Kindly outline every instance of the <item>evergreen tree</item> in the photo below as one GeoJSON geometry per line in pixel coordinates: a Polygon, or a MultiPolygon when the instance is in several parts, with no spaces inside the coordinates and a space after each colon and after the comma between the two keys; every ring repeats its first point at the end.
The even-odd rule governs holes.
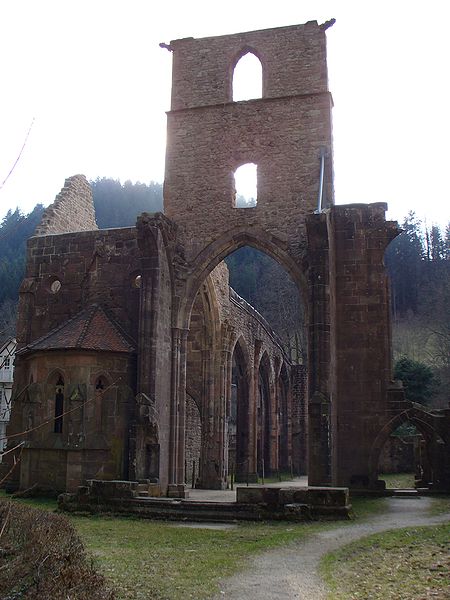
{"type": "Polygon", "coordinates": [[[139,183],[134,184],[127,180],[123,185],[117,180],[106,178],[98,179],[90,182],[92,189],[98,228],[108,228],[134,226],[138,215],[144,212],[154,213],[163,211],[163,202],[162,185],[154,182],[147,184],[139,183]]]}
{"type": "Polygon", "coordinates": [[[396,362],[394,370],[394,378],[402,381],[405,389],[405,395],[408,400],[422,404],[428,404],[431,398],[436,392],[437,381],[432,369],[424,363],[418,361],[414,361],[406,357],[402,357],[396,362]]]}
{"type": "Polygon", "coordinates": [[[29,215],[25,216],[17,208],[14,212],[9,209],[0,226],[0,307],[7,299],[16,302],[18,295],[18,290],[24,275],[26,247],[26,240],[33,235],[34,231],[42,216],[44,208],[41,204],[38,204],[29,215]]]}
{"type": "Polygon", "coordinates": [[[425,251],[423,237],[421,233],[421,223],[416,218],[414,213],[410,211],[402,225],[403,232],[394,239],[386,250],[385,261],[391,281],[392,305],[395,318],[403,316],[409,311],[416,313],[418,308],[419,290],[422,273],[422,263],[425,256],[425,251]]]}

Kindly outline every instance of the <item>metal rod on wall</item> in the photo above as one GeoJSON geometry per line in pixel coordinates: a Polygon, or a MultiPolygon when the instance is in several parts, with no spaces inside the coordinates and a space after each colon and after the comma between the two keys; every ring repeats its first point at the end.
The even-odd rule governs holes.
{"type": "Polygon", "coordinates": [[[317,206],[316,213],[320,213],[322,210],[323,191],[324,177],[324,169],[325,157],[326,151],[324,147],[321,147],[320,152],[320,167],[319,186],[317,206]]]}

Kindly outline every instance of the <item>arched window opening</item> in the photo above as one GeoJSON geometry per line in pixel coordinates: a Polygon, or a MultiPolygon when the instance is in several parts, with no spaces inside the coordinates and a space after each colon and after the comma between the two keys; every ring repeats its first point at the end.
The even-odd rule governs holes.
{"type": "Polygon", "coordinates": [[[64,381],[60,374],[56,383],[55,390],[55,408],[54,433],[62,433],[63,427],[64,400],[64,381]]]}
{"type": "Polygon", "coordinates": [[[407,421],[398,427],[387,439],[380,454],[378,465],[379,479],[386,481],[386,488],[414,488],[417,482],[429,479],[429,472],[430,468],[427,454],[426,441],[413,423],[407,421]]]}
{"type": "Polygon", "coordinates": [[[232,97],[234,102],[262,98],[262,66],[260,61],[256,55],[249,51],[240,58],[235,67],[233,73],[233,93],[232,97]]]}
{"type": "Polygon", "coordinates": [[[247,163],[241,166],[234,172],[234,181],[235,189],[233,199],[233,208],[254,208],[257,204],[257,165],[253,163],[247,163]]]}
{"type": "Polygon", "coordinates": [[[261,477],[264,484],[264,478],[271,473],[272,465],[272,441],[271,437],[272,429],[272,406],[269,379],[269,372],[270,366],[267,355],[264,355],[259,367],[258,380],[257,415],[257,470],[259,477],[261,477]]]}
{"type": "Polygon", "coordinates": [[[228,468],[229,474],[236,482],[243,482],[248,480],[249,466],[249,384],[246,360],[244,352],[239,341],[237,341],[232,358],[231,390],[227,412],[228,454],[228,468]]]}
{"type": "Polygon", "coordinates": [[[297,285],[285,269],[274,259],[267,254],[251,246],[243,246],[229,255],[225,260],[229,270],[229,281],[231,288],[263,317],[280,338],[284,349],[292,364],[306,363],[307,346],[306,323],[303,304],[297,285]]]}
{"type": "MultiPolygon", "coordinates": [[[[186,413],[185,443],[186,457],[184,462],[185,480],[201,488],[222,489],[237,482],[257,483],[258,478],[292,473],[295,467],[294,450],[294,434],[301,440],[295,447],[298,457],[305,457],[306,451],[301,444],[306,439],[305,424],[300,421],[300,411],[292,409],[295,379],[292,374],[292,335],[305,328],[299,287],[301,280],[289,261],[278,255],[264,239],[255,239],[255,246],[238,247],[243,240],[237,236],[234,251],[232,243],[223,264],[211,261],[213,269],[204,268],[205,279],[199,283],[186,321],[188,332],[186,343],[186,393],[198,401],[202,424],[199,465],[195,464],[195,477],[192,477],[194,463],[189,453],[187,438],[196,435],[197,429],[191,425],[186,413]],[[221,423],[217,433],[217,445],[206,444],[212,423],[221,423]],[[220,390],[222,401],[211,406],[212,391],[220,390]],[[222,303],[228,308],[225,314],[221,312],[222,303]],[[267,247],[267,251],[255,249],[267,247]]],[[[295,399],[300,407],[304,401],[302,386],[296,386],[295,399]]],[[[294,473],[302,472],[299,466],[294,473]]]]}
{"type": "Polygon", "coordinates": [[[105,388],[106,387],[104,379],[101,377],[99,377],[96,382],[95,386],[96,392],[101,393],[105,388]]]}

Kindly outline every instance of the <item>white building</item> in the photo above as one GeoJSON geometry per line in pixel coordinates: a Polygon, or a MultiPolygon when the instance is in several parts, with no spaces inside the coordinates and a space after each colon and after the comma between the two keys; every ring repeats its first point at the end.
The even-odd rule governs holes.
{"type": "MultiPolygon", "coordinates": [[[[6,446],[6,427],[10,417],[12,391],[14,368],[14,362],[16,347],[16,340],[10,337],[0,348],[0,453],[6,446]]],[[[1,463],[1,454],[0,461],[1,463]]]]}

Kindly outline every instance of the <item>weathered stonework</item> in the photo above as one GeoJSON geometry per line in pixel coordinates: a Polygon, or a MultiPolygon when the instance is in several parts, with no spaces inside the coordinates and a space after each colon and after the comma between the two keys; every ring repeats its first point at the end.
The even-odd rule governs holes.
{"type": "Polygon", "coordinates": [[[21,462],[12,471],[8,484],[11,490],[39,483],[72,490],[89,477],[151,482],[170,496],[181,496],[194,459],[198,463],[196,486],[223,489],[231,479],[255,481],[258,475],[284,470],[307,471],[310,485],[377,489],[379,454],[389,435],[404,421],[413,422],[425,438],[429,465],[422,481],[439,489],[450,489],[450,409],[431,413],[405,400],[402,388],[392,381],[388,284],[383,263],[384,250],[398,232],[396,223],[385,221],[385,203],[333,206],[331,111],[332,101],[328,90],[324,27],[314,23],[198,40],[192,38],[170,42],[173,60],[172,106],[169,115],[164,201],[166,214],[142,214],[134,227],[99,232],[91,218],[77,220],[76,197],[89,215],[89,200],[84,181],[74,178],[29,242],[26,275],[20,290],[15,400],[9,431],[10,440],[25,443],[4,461],[9,469],[21,451],[21,462]],[[229,287],[224,257],[246,244],[273,256],[293,278],[304,300],[308,323],[308,353],[306,369],[291,365],[266,321],[229,287]],[[231,84],[235,63],[247,52],[253,52],[261,61],[263,72],[263,98],[232,103],[231,84]],[[253,209],[234,208],[233,170],[246,161],[258,164],[258,203],[253,209]],[[325,159],[325,196],[317,210],[322,155],[325,159]],[[75,234],[61,213],[67,201],[68,218],[76,229],[92,228],[75,234]],[[82,397],[77,418],[64,415],[82,397]],[[68,351],[61,340],[63,330],[73,340],[68,351]],[[92,327],[94,315],[105,323],[105,328],[92,327]]]}
{"type": "Polygon", "coordinates": [[[56,197],[54,202],[44,211],[40,225],[36,228],[35,235],[43,235],[84,231],[89,231],[97,229],[95,217],[95,212],[92,200],[92,192],[89,184],[84,175],[75,175],[66,179],[64,186],[61,191],[56,197]]]}

